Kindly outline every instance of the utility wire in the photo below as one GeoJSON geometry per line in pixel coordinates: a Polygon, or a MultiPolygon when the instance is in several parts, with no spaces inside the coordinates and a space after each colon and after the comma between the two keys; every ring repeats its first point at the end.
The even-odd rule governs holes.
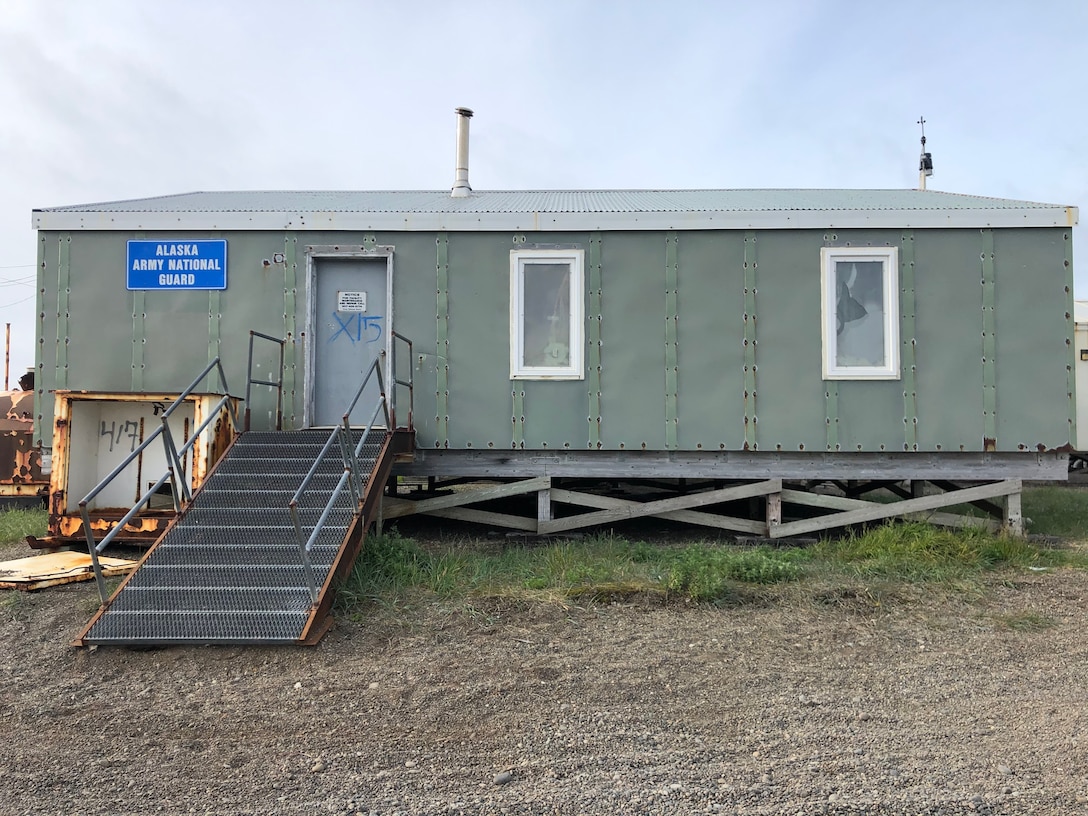
{"type": "Polygon", "coordinates": [[[36,292],[35,294],[19,300],[11,302],[6,304],[0,305],[0,309],[2,309],[17,305],[34,299],[36,296],[36,292]]]}

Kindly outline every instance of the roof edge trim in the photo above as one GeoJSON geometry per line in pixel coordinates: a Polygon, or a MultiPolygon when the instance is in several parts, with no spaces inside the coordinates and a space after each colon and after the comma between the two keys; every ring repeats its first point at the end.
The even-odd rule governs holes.
{"type": "Polygon", "coordinates": [[[616,230],[646,231],[655,230],[802,229],[883,229],[1069,227],[1078,224],[1079,208],[1034,208],[930,210],[740,211],[612,213],[564,213],[270,212],[102,213],[33,211],[33,229],[49,231],[387,231],[396,232],[465,231],[536,232],[616,230]]]}

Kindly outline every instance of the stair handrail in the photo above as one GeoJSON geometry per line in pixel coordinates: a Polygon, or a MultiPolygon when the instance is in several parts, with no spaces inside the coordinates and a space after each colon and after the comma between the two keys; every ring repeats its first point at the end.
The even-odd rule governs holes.
{"type": "Polygon", "coordinates": [[[391,409],[392,419],[391,429],[397,428],[396,412],[398,391],[397,386],[407,387],[409,396],[408,420],[406,426],[407,430],[413,430],[414,396],[413,371],[414,355],[412,340],[394,330],[391,334],[394,340],[399,340],[407,346],[409,363],[407,380],[402,380],[397,377],[396,350],[396,343],[392,343],[390,366],[391,391],[392,403],[391,409]]]}
{"type": "Polygon", "coordinates": [[[224,370],[219,357],[215,357],[161,415],[161,424],[116,467],[79,501],[79,506],[98,590],[103,604],[108,599],[103,572],[98,556],[164,485],[169,481],[175,512],[180,512],[183,504],[191,500],[191,490],[184,477],[183,457],[190,451],[199,437],[226,406],[234,430],[238,429],[238,418],[224,370]],[[155,440],[162,437],[167,463],[167,471],[137,501],[135,505],[106,533],[101,542],[97,542],[92,529],[88,505],[155,440]],[[217,370],[224,394],[180,449],[176,447],[169,425],[169,419],[177,408],[194,392],[196,388],[213,369],[217,370]]]}
{"type": "MultiPolygon", "coordinates": [[[[362,381],[342,418],[342,423],[334,427],[321,450],[288,505],[296,535],[297,542],[312,603],[317,604],[318,593],[312,560],[310,554],[339,496],[348,482],[352,482],[353,497],[356,496],[352,462],[344,461],[344,471],[308,537],[303,532],[298,504],[325,457],[334,444],[343,440],[342,433],[350,432],[349,417],[373,376],[377,377],[379,396],[375,410],[368,425],[364,426],[362,438],[358,447],[359,451],[377,416],[384,409],[387,427],[390,419],[381,366],[385,353],[381,352],[368,367],[362,381]]],[[[355,501],[353,515],[357,516],[360,510],[359,501],[355,501]]],[[[345,455],[342,448],[341,455],[345,455]]]]}
{"type": "Polygon", "coordinates": [[[245,396],[244,431],[250,431],[251,407],[251,390],[253,385],[262,385],[275,388],[277,392],[276,409],[276,430],[282,430],[283,410],[283,389],[285,348],[287,340],[252,330],[250,332],[247,372],[247,380],[245,396]],[[254,349],[254,340],[260,338],[279,345],[279,364],[278,368],[279,376],[278,380],[272,381],[255,379],[253,375],[254,349]]]}

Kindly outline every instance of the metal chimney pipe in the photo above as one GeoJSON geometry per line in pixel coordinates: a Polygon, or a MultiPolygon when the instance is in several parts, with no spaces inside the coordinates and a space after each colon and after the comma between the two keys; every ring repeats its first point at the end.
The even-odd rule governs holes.
{"type": "Polygon", "coordinates": [[[457,125],[455,181],[451,193],[451,197],[467,197],[471,191],[468,175],[469,143],[469,120],[473,115],[473,110],[464,107],[455,109],[458,117],[457,125]]]}

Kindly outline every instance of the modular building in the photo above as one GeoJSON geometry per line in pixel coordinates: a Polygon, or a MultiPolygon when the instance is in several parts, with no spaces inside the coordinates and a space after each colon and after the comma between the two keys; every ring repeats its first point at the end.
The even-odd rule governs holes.
{"type": "MultiPolygon", "coordinates": [[[[52,460],[103,444],[113,418],[98,409],[82,449],[55,428],[56,406],[85,392],[132,397],[177,394],[211,359],[220,358],[229,381],[245,383],[250,329],[284,339],[282,416],[288,429],[335,425],[360,373],[380,354],[388,365],[394,331],[412,341],[415,453],[398,462],[393,473],[431,480],[489,480],[478,492],[435,490],[388,496],[385,517],[424,512],[538,532],[554,532],[648,514],[754,534],[783,536],[893,515],[931,514],[946,505],[1001,499],[997,522],[1017,524],[1020,479],[1062,479],[1076,434],[1071,239],[1077,208],[920,190],[654,190],[474,191],[353,192],[206,192],[35,210],[39,275],[36,429],[52,460]],[[588,488],[589,481],[652,480],[665,491],[645,502],[588,488]],[[536,500],[528,514],[494,511],[486,502],[520,492],[536,500]],[[864,497],[876,485],[900,490],[902,502],[873,504],[864,497]],[[832,481],[845,496],[810,490],[832,481]]],[[[64,472],[89,474],[81,484],[52,484],[54,515],[68,514],[104,469],[71,462],[64,472]]],[[[280,408],[253,400],[253,422],[271,428],[280,408]]]]}
{"type": "Polygon", "coordinates": [[[391,435],[402,423],[408,432],[375,467],[388,484],[378,507],[386,518],[420,513],[549,534],[649,515],[774,539],[896,516],[923,516],[937,523],[1021,527],[1019,499],[1023,479],[1063,479],[1077,435],[1072,249],[1076,207],[918,190],[659,190],[473,191],[468,180],[468,109],[458,109],[457,171],[451,191],[317,192],[206,192],[35,210],[40,249],[35,427],[51,462],[51,541],[124,522],[133,535],[157,535],[202,483],[238,431],[236,403],[243,400],[246,430],[344,427],[345,468],[353,411],[376,402],[391,435]],[[161,421],[166,482],[145,474],[146,440],[161,421]],[[989,520],[947,511],[967,502],[987,512],[989,520]],[[169,485],[172,504],[139,498],[169,485]],[[120,468],[126,475],[109,489],[97,483],[120,468]],[[254,353],[254,338],[273,341],[271,353],[254,353]],[[143,510],[124,515],[128,493],[143,510]],[[385,375],[358,385],[371,369],[385,375]]]}

